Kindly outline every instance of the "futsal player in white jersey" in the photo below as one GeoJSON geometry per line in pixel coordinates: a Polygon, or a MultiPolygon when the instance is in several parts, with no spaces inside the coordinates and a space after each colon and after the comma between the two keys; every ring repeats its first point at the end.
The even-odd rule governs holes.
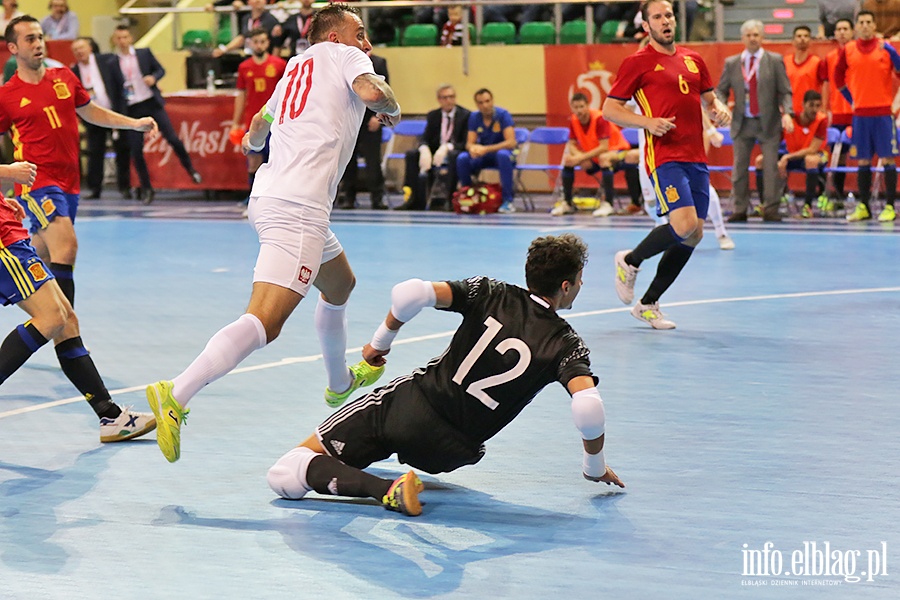
{"type": "Polygon", "coordinates": [[[152,410],[165,424],[158,427],[157,443],[170,463],[180,458],[180,427],[188,410],[184,407],[201,388],[231,371],[246,357],[275,339],[289,316],[314,285],[320,293],[315,313],[315,326],[321,345],[328,381],[325,397],[330,406],[339,406],[359,387],[373,384],[384,371],[363,361],[348,368],[346,361],[346,304],[356,280],[339,241],[330,229],[330,215],[339,182],[354,149],[366,106],[374,111],[383,124],[391,127],[400,121],[400,108],[390,87],[375,73],[367,52],[372,48],[357,9],[334,3],[316,13],[307,34],[312,46],[302,55],[292,58],[267,105],[254,117],[242,144],[244,152],[261,150],[270,132],[270,160],[259,168],[252,189],[247,216],[259,235],[260,249],[254,272],[252,295],[246,313],[214,335],[200,355],[177,378],[149,385],[146,394],[152,410]]]}

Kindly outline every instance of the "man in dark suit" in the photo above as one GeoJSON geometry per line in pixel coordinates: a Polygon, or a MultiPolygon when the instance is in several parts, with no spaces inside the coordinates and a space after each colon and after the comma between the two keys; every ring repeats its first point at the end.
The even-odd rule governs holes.
{"type": "MultiPolygon", "coordinates": [[[[111,54],[101,54],[95,40],[90,37],[78,37],[72,44],[72,51],[76,61],[72,69],[97,105],[123,114],[127,111],[124,96],[124,79],[115,56],[111,54]]],[[[130,197],[129,151],[126,137],[123,132],[102,127],[83,121],[86,133],[88,156],[86,186],[90,191],[85,197],[89,199],[97,199],[101,198],[104,170],[104,163],[108,137],[112,135],[116,159],[116,177],[119,190],[126,199],[130,197]]]]}
{"type": "MultiPolygon", "coordinates": [[[[427,188],[434,183],[439,173],[449,195],[457,186],[456,162],[457,156],[466,144],[470,111],[456,104],[456,92],[452,85],[446,84],[439,87],[437,91],[437,98],[440,107],[429,112],[426,117],[426,127],[419,147],[408,151],[405,158],[404,192],[409,188],[410,196],[398,210],[422,210],[426,208],[427,188]],[[445,168],[446,175],[441,174],[445,168]]],[[[438,208],[447,200],[446,195],[442,198],[433,197],[432,208],[438,208]]]]}
{"type": "MultiPolygon", "coordinates": [[[[195,169],[164,108],[164,101],[156,82],[165,75],[165,71],[150,50],[145,48],[135,49],[132,44],[133,39],[128,26],[119,25],[113,35],[113,42],[121,71],[124,77],[124,96],[127,107],[127,114],[134,118],[151,116],[158,123],[160,133],[172,148],[183,167],[197,184],[202,182],[201,176],[195,169]]],[[[143,133],[128,131],[127,136],[130,153],[140,180],[139,198],[147,205],[153,201],[154,193],[143,152],[143,133]]]]}
{"type": "Polygon", "coordinates": [[[726,102],[730,92],[734,92],[733,118],[730,131],[734,146],[734,161],[732,173],[734,211],[728,222],[746,222],[749,203],[749,175],[750,155],[755,144],[760,143],[763,156],[764,195],[762,199],[763,217],[765,221],[780,221],[779,212],[781,181],[778,169],[778,150],[782,135],[782,127],[786,131],[793,131],[792,106],[792,93],[782,55],[764,50],[761,46],[763,39],[763,23],[757,20],[747,20],[741,27],[741,38],[746,50],[739,54],[726,59],[722,75],[716,90],[721,101],[726,102]]]}
{"type": "MultiPolygon", "coordinates": [[[[356,201],[358,169],[357,157],[362,157],[365,161],[365,172],[367,187],[370,193],[371,201],[371,208],[381,210],[388,208],[383,201],[385,183],[381,165],[382,127],[381,123],[376,117],[373,111],[366,109],[354,152],[347,166],[340,184],[339,197],[337,203],[338,208],[351,209],[356,207],[356,201]]],[[[369,53],[375,73],[384,77],[385,82],[389,84],[389,77],[386,59],[369,53]]]]}

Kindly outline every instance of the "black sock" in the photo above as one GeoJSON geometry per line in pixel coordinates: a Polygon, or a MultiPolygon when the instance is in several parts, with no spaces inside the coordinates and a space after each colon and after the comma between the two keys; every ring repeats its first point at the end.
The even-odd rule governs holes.
{"type": "Polygon", "coordinates": [[[665,224],[655,227],[625,258],[625,262],[630,265],[638,268],[643,261],[665,251],[676,244],[680,244],[681,240],[676,235],[669,224],[665,224]]]}
{"type": "Polygon", "coordinates": [[[872,178],[870,165],[858,166],[858,201],[860,202],[868,208],[869,203],[871,196],[871,190],[872,178]]]}
{"type": "Polygon", "coordinates": [[[30,356],[48,341],[30,321],[25,324],[20,325],[9,334],[0,345],[0,385],[25,363],[30,356]]]}
{"type": "Polygon", "coordinates": [[[574,168],[567,167],[562,170],[561,176],[563,188],[564,200],[568,205],[573,205],[573,190],[575,174],[574,168]]]}
{"type": "Polygon", "coordinates": [[[56,345],[56,351],[60,365],[65,375],[86,398],[98,417],[117,418],[121,413],[121,409],[113,402],[97,369],[84,346],[79,336],[64,341],[56,345]]]}
{"type": "Polygon", "coordinates": [[[757,191],[760,202],[760,204],[764,204],[764,188],[763,169],[759,167],[756,171],[756,183],[757,191]]]}
{"type": "Polygon", "coordinates": [[[605,200],[611,204],[609,205],[614,205],[615,192],[614,189],[614,171],[611,169],[602,169],[602,183],[604,191],[605,200]]]}
{"type": "Polygon", "coordinates": [[[806,169],[806,176],[805,205],[811,206],[816,196],[819,180],[819,173],[818,169],[806,169]]]}
{"type": "Polygon", "coordinates": [[[887,164],[884,169],[885,195],[885,200],[887,205],[893,206],[896,197],[897,175],[896,166],[892,164],[887,164]]]}
{"type": "Polygon", "coordinates": [[[59,263],[55,263],[51,262],[49,266],[51,271],[56,278],[59,286],[68,300],[70,304],[74,307],[75,288],[73,274],[74,265],[67,265],[59,263]]]}
{"type": "Polygon", "coordinates": [[[349,466],[332,457],[325,455],[319,455],[311,460],[307,469],[306,478],[307,483],[318,493],[355,497],[372,497],[380,502],[392,484],[392,481],[382,479],[358,469],[349,466]]]}
{"type": "MultiPolygon", "coordinates": [[[[838,195],[838,200],[843,201],[845,195],[845,191],[844,189],[846,173],[842,172],[835,172],[833,175],[833,180],[836,191],[838,195]]],[[[844,166],[842,163],[840,166],[844,166]]]]}
{"type": "Polygon", "coordinates": [[[625,168],[624,172],[627,185],[632,204],[643,209],[643,199],[640,184],[639,173],[637,168],[625,168]]]}
{"type": "Polygon", "coordinates": [[[694,248],[681,244],[677,244],[666,250],[661,257],[656,274],[647,291],[641,300],[641,304],[655,304],[661,296],[673,283],[691,257],[694,248]]]}

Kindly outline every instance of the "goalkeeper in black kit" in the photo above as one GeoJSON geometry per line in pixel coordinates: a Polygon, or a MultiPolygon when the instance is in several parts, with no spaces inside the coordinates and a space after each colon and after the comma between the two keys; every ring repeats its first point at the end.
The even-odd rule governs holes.
{"type": "Polygon", "coordinates": [[[614,471],[606,465],[604,454],[605,412],[589,363],[589,349],[557,311],[571,307],[582,286],[582,272],[587,260],[587,246],[574,234],[536,238],[529,248],[525,268],[527,289],[481,276],[459,281],[433,282],[411,279],[393,287],[391,311],[362,352],[366,362],[381,367],[400,328],[427,306],[459,313],[464,317],[445,352],[421,368],[347,404],[323,422],[307,440],[280,458],[268,471],[268,485],[284,499],[300,499],[309,491],[343,496],[376,498],[387,508],[412,516],[420,515],[422,483],[412,470],[391,482],[361,470],[396,453],[400,462],[429,473],[449,472],[478,462],[485,453],[484,443],[506,426],[551,382],[560,382],[571,395],[573,419],[583,439],[583,472],[585,479],[625,487],[614,471]]]}

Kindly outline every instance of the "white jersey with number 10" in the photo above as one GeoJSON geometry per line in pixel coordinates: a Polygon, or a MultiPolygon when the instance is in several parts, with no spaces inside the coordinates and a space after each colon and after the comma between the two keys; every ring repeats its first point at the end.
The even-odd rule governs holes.
{"type": "Polygon", "coordinates": [[[256,175],[251,197],[269,197],[323,209],[330,213],[340,180],[353,152],[366,106],[352,89],[353,81],[360,75],[374,72],[371,59],[358,48],[330,42],[320,42],[312,46],[301,56],[293,57],[288,63],[284,75],[277,85],[265,108],[265,117],[271,124],[270,153],[269,160],[261,166],[256,175]]]}

